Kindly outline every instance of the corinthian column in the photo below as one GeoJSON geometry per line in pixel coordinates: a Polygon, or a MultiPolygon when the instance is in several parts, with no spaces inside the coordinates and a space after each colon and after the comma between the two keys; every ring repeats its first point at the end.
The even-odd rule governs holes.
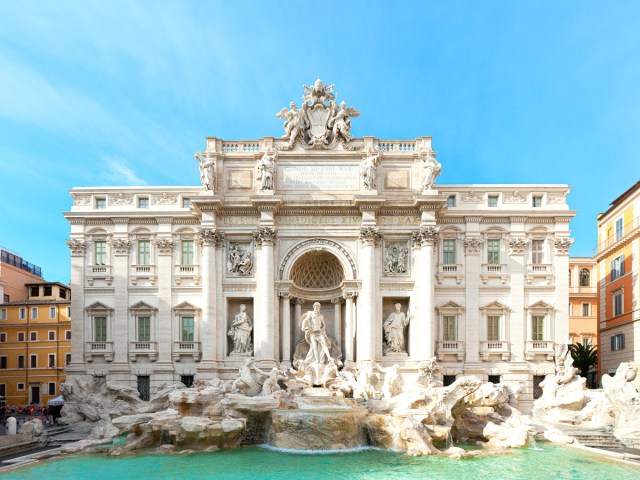
{"type": "Polygon", "coordinates": [[[215,283],[216,267],[215,247],[221,245],[224,236],[213,228],[200,228],[198,232],[199,241],[202,253],[202,316],[200,328],[200,337],[202,352],[202,359],[198,369],[199,379],[215,378],[215,365],[217,350],[216,305],[216,287],[215,283]]]}
{"type": "Polygon", "coordinates": [[[428,359],[434,356],[435,328],[437,324],[434,313],[434,296],[435,248],[438,238],[438,227],[422,227],[418,232],[414,233],[413,238],[417,250],[416,257],[415,298],[416,302],[415,312],[410,324],[410,335],[409,354],[411,359],[419,361],[428,359]]]}
{"type": "Polygon", "coordinates": [[[276,238],[276,233],[274,227],[260,227],[253,235],[260,249],[258,260],[256,294],[254,309],[254,354],[256,359],[276,363],[275,340],[276,329],[275,314],[274,258],[274,245],[276,238]]]}
{"type": "MultiPolygon", "coordinates": [[[[83,237],[74,238],[65,241],[71,252],[71,279],[70,286],[72,290],[71,303],[71,312],[74,319],[71,323],[71,363],[67,366],[66,371],[68,376],[74,374],[81,374],[85,373],[85,365],[84,354],[87,338],[85,338],[86,332],[91,332],[91,327],[90,322],[85,326],[84,303],[85,265],[85,255],[87,244],[83,237]]],[[[92,320],[88,318],[88,323],[92,320]]]]}
{"type": "Polygon", "coordinates": [[[362,283],[362,290],[360,294],[359,305],[357,317],[356,338],[356,354],[358,362],[365,361],[371,361],[375,359],[375,338],[374,325],[376,324],[375,317],[375,281],[376,277],[375,266],[375,246],[380,238],[377,227],[362,227],[360,231],[361,249],[362,258],[361,256],[360,268],[362,283]]]}

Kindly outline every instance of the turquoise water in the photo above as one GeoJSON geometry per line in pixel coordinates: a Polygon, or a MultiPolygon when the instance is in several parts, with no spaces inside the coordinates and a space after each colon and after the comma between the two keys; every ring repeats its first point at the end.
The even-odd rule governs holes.
{"type": "Polygon", "coordinates": [[[640,470],[607,460],[602,457],[574,449],[544,446],[540,449],[521,449],[512,454],[461,460],[431,457],[405,457],[398,453],[378,450],[328,454],[300,454],[284,453],[260,447],[253,447],[180,455],[148,455],[128,457],[76,456],[43,462],[35,466],[21,469],[0,476],[3,479],[37,480],[74,479],[104,480],[109,479],[249,479],[253,480],[272,479],[301,480],[322,479],[418,479],[459,480],[565,479],[614,480],[640,479],[640,470]]]}

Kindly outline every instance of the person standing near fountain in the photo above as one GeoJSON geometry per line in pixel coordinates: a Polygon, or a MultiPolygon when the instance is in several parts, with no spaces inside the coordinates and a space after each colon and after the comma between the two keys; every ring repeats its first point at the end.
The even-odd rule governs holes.
{"type": "Polygon", "coordinates": [[[329,350],[331,342],[325,331],[325,326],[324,317],[320,312],[321,303],[317,302],[313,304],[313,310],[308,312],[301,316],[300,321],[301,328],[305,335],[305,339],[309,345],[309,351],[305,359],[304,363],[312,365],[321,365],[326,356],[327,363],[331,359],[330,350],[329,350]]]}
{"type": "Polygon", "coordinates": [[[383,327],[385,339],[385,353],[406,353],[405,342],[405,329],[409,322],[409,318],[401,311],[402,305],[398,302],[395,306],[395,312],[392,312],[384,323],[383,327]]]}

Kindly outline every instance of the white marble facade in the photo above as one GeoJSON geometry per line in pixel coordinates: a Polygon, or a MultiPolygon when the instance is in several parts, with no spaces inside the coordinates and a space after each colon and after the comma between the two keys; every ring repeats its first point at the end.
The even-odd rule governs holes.
{"type": "Polygon", "coordinates": [[[399,364],[404,375],[417,372],[419,363],[437,355],[446,381],[461,373],[504,382],[524,381],[523,402],[532,400],[535,380],[554,371],[554,344],[568,342],[568,313],[569,223],[575,213],[567,206],[568,185],[446,185],[434,183],[441,169],[429,137],[403,141],[350,137],[350,121],[360,113],[336,102],[331,88],[317,83],[306,92],[302,106],[279,112],[285,123],[284,138],[264,137],[254,141],[228,141],[208,136],[204,151],[188,164],[196,176],[200,165],[203,187],[85,187],[72,189],[73,207],[65,215],[70,223],[72,310],[72,359],[67,375],[94,374],[135,387],[139,376],[150,376],[151,388],[183,378],[231,378],[251,355],[259,365],[291,364],[297,344],[304,338],[298,320],[319,301],[327,334],[340,348],[345,366],[373,360],[385,366],[399,364]],[[385,324],[398,305],[406,317],[405,342],[396,341],[397,348],[386,348],[385,324]],[[243,304],[252,328],[243,353],[235,349],[231,327],[243,304]]]}

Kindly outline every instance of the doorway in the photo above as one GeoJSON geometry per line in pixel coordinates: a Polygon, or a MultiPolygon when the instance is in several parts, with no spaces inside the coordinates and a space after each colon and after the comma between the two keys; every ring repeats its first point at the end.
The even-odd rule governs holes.
{"type": "Polygon", "coordinates": [[[30,386],[30,404],[39,404],[41,400],[40,393],[40,386],[30,386]]]}

